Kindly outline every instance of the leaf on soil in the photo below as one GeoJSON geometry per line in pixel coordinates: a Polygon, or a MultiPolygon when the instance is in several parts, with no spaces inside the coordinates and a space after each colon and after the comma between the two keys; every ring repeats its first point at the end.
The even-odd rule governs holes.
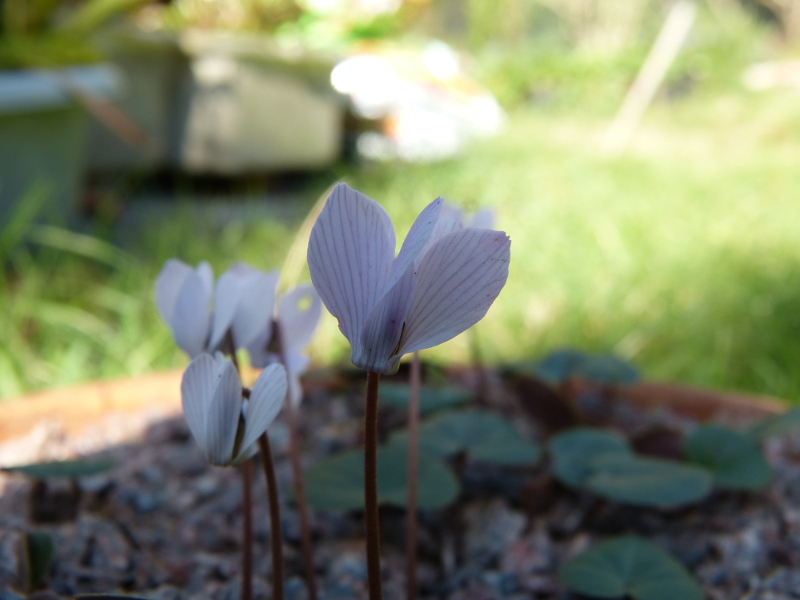
{"type": "Polygon", "coordinates": [[[627,455],[631,453],[630,447],[623,437],[613,432],[591,428],[575,428],[552,437],[549,443],[549,450],[553,463],[553,471],[556,478],[566,485],[573,487],[581,487],[592,471],[589,464],[592,459],[603,455],[621,453],[627,455]]]}
{"type": "Polygon", "coordinates": [[[1,471],[21,473],[36,479],[67,478],[75,478],[91,476],[105,472],[114,467],[116,463],[110,459],[88,460],[79,459],[75,460],[52,461],[0,468],[1,471]]]}
{"type": "Polygon", "coordinates": [[[795,408],[784,413],[766,418],[751,428],[748,434],[751,438],[759,442],[764,441],[772,437],[776,437],[784,435],[800,429],[800,408],[795,408]]]}
{"type": "Polygon", "coordinates": [[[719,487],[728,489],[749,490],[760,489],[767,485],[771,477],[771,470],[756,442],[746,434],[721,425],[711,424],[696,427],[685,441],[684,452],[688,460],[709,470],[712,474],[714,482],[719,487]]]}
{"type": "MultiPolygon", "coordinates": [[[[440,387],[422,386],[420,392],[420,413],[425,414],[448,408],[453,408],[467,402],[471,397],[471,392],[453,387],[440,387]]],[[[380,387],[379,396],[380,403],[403,410],[407,410],[409,402],[410,386],[401,384],[385,384],[380,387]]]]}
{"type": "MultiPolygon", "coordinates": [[[[509,421],[499,415],[485,411],[475,410],[464,412],[452,411],[438,415],[424,422],[420,427],[420,449],[431,455],[441,457],[450,457],[463,452],[474,460],[506,465],[529,465],[538,461],[542,455],[539,445],[525,438],[517,432],[509,421]]],[[[391,444],[405,448],[407,444],[407,431],[403,430],[392,436],[391,444]]]]}
{"type": "MultiPolygon", "coordinates": [[[[313,466],[305,472],[307,501],[316,509],[351,510],[364,508],[364,456],[362,450],[340,453],[313,466]]],[[[460,484],[444,461],[420,451],[418,472],[418,508],[423,509],[441,508],[455,500],[460,492],[460,484]]],[[[378,495],[380,503],[403,507],[407,505],[407,454],[404,446],[390,445],[378,449],[378,495]]]]}
{"type": "Polygon", "coordinates": [[[680,562],[651,542],[631,536],[612,539],[600,543],[569,561],[560,571],[559,577],[569,588],[579,593],[601,598],[618,598],[629,597],[635,600],[702,600],[704,596],[703,590],[680,562]]]}

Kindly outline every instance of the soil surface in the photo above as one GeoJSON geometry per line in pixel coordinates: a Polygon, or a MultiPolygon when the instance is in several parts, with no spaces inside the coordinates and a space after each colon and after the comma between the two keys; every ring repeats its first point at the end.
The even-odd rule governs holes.
{"type": "MultiPolygon", "coordinates": [[[[159,600],[199,599],[238,600],[240,587],[241,485],[239,469],[208,466],[180,415],[165,416],[163,410],[145,409],[136,414],[107,415],[78,434],[43,425],[20,438],[0,443],[2,466],[78,456],[112,458],[117,464],[112,470],[71,483],[57,480],[36,483],[19,474],[0,473],[0,597],[9,600],[20,593],[22,543],[26,532],[50,532],[55,542],[55,560],[46,581],[46,593],[64,597],[93,592],[127,593],[159,600]]],[[[627,533],[643,535],[674,555],[694,574],[712,600],[784,600],[800,598],[800,438],[786,437],[769,441],[764,448],[775,475],[769,487],[759,492],[716,492],[701,504],[670,510],[629,507],[562,487],[550,477],[546,458],[533,467],[503,468],[468,461],[462,465],[462,495],[448,510],[421,512],[418,568],[420,598],[459,600],[521,599],[576,600],[557,578],[558,569],[570,558],[609,536],[627,533]]],[[[696,423],[663,407],[644,408],[621,399],[609,389],[561,414],[553,392],[531,381],[510,381],[493,374],[480,386],[474,372],[446,375],[451,384],[484,391],[484,406],[511,418],[521,434],[539,441],[571,419],[615,429],[627,435],[643,452],[669,456],[677,439],[696,423]]],[[[310,465],[342,449],[358,447],[362,434],[364,380],[344,374],[309,379],[301,414],[304,464],[310,465]]],[[[367,598],[362,515],[357,512],[313,511],[314,555],[322,600],[367,598]]],[[[288,600],[305,599],[297,512],[291,498],[291,471],[286,453],[288,433],[281,418],[269,429],[280,489],[288,600]]],[[[384,597],[388,600],[405,598],[405,512],[399,508],[384,507],[381,514],[384,597]]],[[[254,598],[270,598],[269,527],[263,477],[258,469],[254,485],[255,563],[254,598]]],[[[404,424],[404,412],[382,407],[380,417],[382,435],[404,424]]]]}

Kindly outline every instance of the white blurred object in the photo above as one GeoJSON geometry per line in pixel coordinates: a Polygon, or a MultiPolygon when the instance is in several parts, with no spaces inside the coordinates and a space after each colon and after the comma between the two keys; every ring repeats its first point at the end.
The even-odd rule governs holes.
{"type": "Polygon", "coordinates": [[[380,119],[383,123],[381,132],[369,131],[361,134],[356,143],[357,151],[367,158],[385,160],[396,158],[411,161],[431,161],[454,155],[469,141],[495,135],[502,129],[506,115],[491,93],[479,86],[463,74],[457,53],[443,42],[435,41],[426,45],[422,52],[376,52],[358,54],[341,61],[332,71],[330,80],[335,90],[349,96],[354,114],[366,119],[380,119]]]}
{"type": "Polygon", "coordinates": [[[796,88],[800,89],[800,61],[780,61],[776,62],[764,62],[753,65],[746,70],[743,75],[743,83],[749,90],[760,91],[782,87],[785,88],[796,88]]]}

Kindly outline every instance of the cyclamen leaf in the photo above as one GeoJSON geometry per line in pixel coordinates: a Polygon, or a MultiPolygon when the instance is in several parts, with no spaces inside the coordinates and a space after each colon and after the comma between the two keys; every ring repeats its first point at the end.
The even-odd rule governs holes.
{"type": "Polygon", "coordinates": [[[771,470],[757,444],[745,434],[720,425],[711,424],[697,427],[685,440],[684,451],[690,461],[709,470],[712,474],[716,485],[728,489],[759,489],[765,487],[771,477],[771,470]]]}

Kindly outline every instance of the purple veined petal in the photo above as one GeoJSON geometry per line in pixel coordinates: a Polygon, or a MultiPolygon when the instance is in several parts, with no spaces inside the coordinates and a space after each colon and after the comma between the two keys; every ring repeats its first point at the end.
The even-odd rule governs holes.
{"type": "Polygon", "coordinates": [[[391,220],[386,212],[378,203],[340,182],[332,192],[312,229],[307,256],[312,282],[326,307],[338,320],[340,329],[352,345],[358,344],[361,331],[370,311],[384,292],[394,257],[395,238],[391,220]]]}
{"type": "Polygon", "coordinates": [[[234,446],[241,413],[242,397],[242,386],[237,372],[230,359],[225,359],[221,366],[217,365],[218,371],[216,387],[206,415],[206,440],[204,450],[210,463],[221,466],[232,463],[234,446]]]}
{"type": "Polygon", "coordinates": [[[510,240],[504,232],[469,228],[453,232],[440,240],[424,255],[417,270],[418,278],[413,300],[407,316],[398,354],[394,359],[395,364],[403,354],[432,347],[448,340],[463,332],[481,319],[499,294],[507,279],[510,255],[510,240]]]}
{"type": "Polygon", "coordinates": [[[295,287],[283,296],[279,303],[277,314],[278,320],[281,324],[282,340],[285,354],[295,351],[299,352],[309,344],[317,327],[322,311],[322,302],[313,285],[308,284],[295,287]]]}
{"type": "Polygon", "coordinates": [[[465,227],[468,227],[480,229],[493,229],[495,224],[495,211],[489,208],[482,208],[473,213],[469,219],[465,223],[465,227]]]}
{"type": "Polygon", "coordinates": [[[211,333],[208,342],[208,349],[213,351],[219,348],[227,332],[231,327],[234,320],[241,295],[243,291],[242,278],[230,269],[222,274],[217,281],[214,291],[214,309],[212,315],[211,333]]]}
{"type": "Polygon", "coordinates": [[[241,448],[246,449],[254,443],[264,433],[280,411],[287,393],[287,379],[286,372],[282,365],[275,364],[267,367],[262,371],[251,391],[250,397],[244,414],[245,430],[242,439],[241,448]]]}
{"type": "Polygon", "coordinates": [[[195,271],[201,279],[204,285],[207,294],[209,298],[212,296],[214,281],[214,276],[212,266],[206,261],[201,261],[196,268],[195,271]]]}
{"type": "Polygon", "coordinates": [[[285,353],[286,361],[285,365],[287,373],[289,402],[296,408],[300,405],[303,395],[302,385],[300,380],[300,376],[307,368],[311,359],[307,356],[298,352],[291,352],[285,353]]]}
{"type": "Polygon", "coordinates": [[[464,221],[463,217],[463,213],[462,209],[455,205],[447,201],[445,201],[443,205],[442,210],[440,214],[440,220],[444,220],[462,222],[464,221]]]}
{"type": "Polygon", "coordinates": [[[206,417],[218,381],[217,366],[213,357],[205,353],[199,355],[190,362],[183,375],[181,383],[181,396],[184,415],[188,426],[198,445],[205,450],[206,444],[206,417]]]}
{"type": "Polygon", "coordinates": [[[171,326],[171,318],[181,288],[186,279],[193,270],[190,266],[177,259],[168,259],[156,279],[155,284],[155,300],[157,309],[163,321],[169,326],[171,326]]]}
{"type": "Polygon", "coordinates": [[[252,269],[242,279],[241,290],[238,306],[232,324],[232,333],[236,349],[246,347],[272,322],[275,307],[275,300],[278,277],[277,271],[266,273],[252,269]]]}
{"type": "Polygon", "coordinates": [[[272,338],[272,323],[268,323],[256,337],[246,346],[250,359],[250,364],[255,368],[263,368],[277,360],[274,354],[269,351],[268,347],[272,338]]]}
{"type": "Polygon", "coordinates": [[[373,309],[363,329],[360,344],[352,346],[351,359],[354,366],[384,374],[393,374],[396,370],[393,365],[389,365],[389,360],[393,355],[400,341],[406,316],[412,304],[417,275],[414,269],[409,268],[373,309]]]}
{"type": "Polygon", "coordinates": [[[193,358],[204,351],[209,332],[210,321],[209,304],[210,298],[202,278],[194,269],[186,278],[178,294],[169,322],[176,344],[193,358]]]}
{"type": "Polygon", "coordinates": [[[392,266],[392,277],[387,285],[392,286],[405,272],[419,255],[427,244],[441,216],[442,209],[445,204],[443,198],[437,198],[422,210],[410,229],[404,241],[400,251],[392,266]]]}
{"type": "MultiPolygon", "coordinates": [[[[418,265],[420,261],[436,242],[454,231],[457,231],[463,228],[460,218],[456,219],[440,219],[436,224],[432,233],[420,254],[418,255],[416,263],[418,265]]],[[[458,211],[459,215],[461,211],[458,211]]]]}

